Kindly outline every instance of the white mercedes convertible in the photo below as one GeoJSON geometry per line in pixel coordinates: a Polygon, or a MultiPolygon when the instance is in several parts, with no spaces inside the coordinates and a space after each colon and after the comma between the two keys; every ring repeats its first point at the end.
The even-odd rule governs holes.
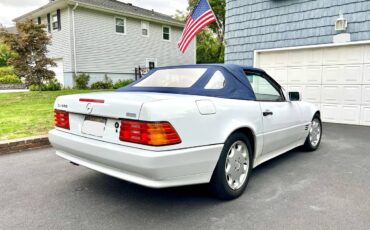
{"type": "Polygon", "coordinates": [[[130,85],[113,92],[108,92],[72,95],[57,97],[55,104],[55,128],[49,132],[49,140],[56,150],[56,154],[77,165],[82,165],[105,174],[148,187],[159,188],[205,183],[209,183],[212,192],[222,199],[232,199],[241,195],[246,188],[252,169],[262,163],[281,154],[299,146],[311,151],[316,150],[321,142],[322,130],[319,110],[312,104],[301,101],[299,92],[287,92],[275,81],[262,70],[238,65],[188,65],[182,66],[157,68],[149,72],[146,76],[130,85]]]}

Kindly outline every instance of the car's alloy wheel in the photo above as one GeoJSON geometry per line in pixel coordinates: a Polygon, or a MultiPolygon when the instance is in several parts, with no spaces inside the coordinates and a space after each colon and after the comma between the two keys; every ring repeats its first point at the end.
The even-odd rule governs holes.
{"type": "Polygon", "coordinates": [[[320,118],[317,116],[315,116],[311,122],[309,132],[304,145],[304,148],[309,151],[313,151],[317,149],[319,146],[321,141],[322,133],[322,124],[320,118]]]}
{"type": "Polygon", "coordinates": [[[210,185],[211,191],[217,196],[222,199],[228,200],[233,199],[241,195],[245,189],[247,185],[250,175],[252,166],[252,162],[251,158],[252,154],[251,146],[248,138],[245,134],[241,133],[234,133],[227,139],[225,143],[211,180],[210,185]]]}
{"type": "Polygon", "coordinates": [[[312,122],[311,123],[311,127],[309,133],[309,139],[310,141],[312,146],[317,146],[319,144],[321,137],[321,124],[318,118],[314,118],[312,122]]]}

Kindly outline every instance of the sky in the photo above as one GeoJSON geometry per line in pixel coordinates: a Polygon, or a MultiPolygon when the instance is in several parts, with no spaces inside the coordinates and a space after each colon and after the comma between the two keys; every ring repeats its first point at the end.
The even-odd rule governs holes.
{"type": "MultiPolygon", "coordinates": [[[[12,19],[24,14],[37,8],[47,3],[50,0],[0,0],[0,23],[5,26],[9,26],[13,25],[12,19]]],[[[170,15],[174,15],[177,9],[181,10],[185,10],[187,7],[187,0],[123,0],[127,3],[132,3],[132,4],[143,8],[150,9],[154,9],[155,11],[170,15]]]]}

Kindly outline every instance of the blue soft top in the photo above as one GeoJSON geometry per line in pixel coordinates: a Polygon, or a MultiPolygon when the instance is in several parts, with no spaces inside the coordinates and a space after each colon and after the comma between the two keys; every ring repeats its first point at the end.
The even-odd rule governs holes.
{"type": "Polygon", "coordinates": [[[264,72],[262,70],[250,67],[231,64],[201,64],[197,65],[191,65],[173,66],[156,68],[152,70],[142,78],[127,86],[116,90],[119,92],[153,92],[164,93],[183,94],[207,96],[224,98],[248,100],[256,100],[256,98],[252,88],[246,76],[244,71],[264,72]],[[177,68],[206,68],[207,70],[191,87],[187,88],[161,87],[135,87],[136,84],[149,76],[156,71],[163,69],[175,69],[177,68]],[[225,87],[221,89],[203,89],[216,71],[221,71],[225,78],[225,87]]]}

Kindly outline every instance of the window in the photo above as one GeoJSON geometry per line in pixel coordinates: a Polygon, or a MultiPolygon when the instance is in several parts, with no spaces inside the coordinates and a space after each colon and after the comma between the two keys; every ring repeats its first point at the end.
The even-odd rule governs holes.
{"type": "Polygon", "coordinates": [[[170,41],[171,39],[171,28],[168,26],[163,26],[163,40],[170,41]]]}
{"type": "Polygon", "coordinates": [[[52,15],[52,26],[53,30],[57,30],[59,27],[58,17],[57,14],[53,14],[55,15],[52,15]]]}
{"type": "Polygon", "coordinates": [[[124,34],[126,33],[125,28],[126,20],[123,18],[115,18],[116,28],[116,33],[124,34]]]}
{"type": "Polygon", "coordinates": [[[205,87],[205,89],[220,89],[224,88],[225,84],[225,80],[224,76],[220,71],[216,71],[209,81],[205,87]]]}
{"type": "Polygon", "coordinates": [[[146,58],[146,67],[150,69],[150,70],[155,68],[157,65],[157,59],[155,58],[146,58]]]}
{"type": "Polygon", "coordinates": [[[146,22],[142,21],[141,24],[141,30],[142,36],[149,37],[149,22],[146,22]]]}
{"type": "Polygon", "coordinates": [[[262,101],[284,101],[284,97],[281,94],[278,86],[270,80],[268,79],[264,76],[257,73],[246,73],[246,76],[250,83],[252,87],[255,94],[257,100],[262,101]]]}
{"type": "Polygon", "coordinates": [[[207,69],[205,68],[180,68],[176,69],[161,69],[156,71],[146,78],[140,82],[133,86],[135,87],[158,87],[189,88],[203,76],[207,69]]]}

